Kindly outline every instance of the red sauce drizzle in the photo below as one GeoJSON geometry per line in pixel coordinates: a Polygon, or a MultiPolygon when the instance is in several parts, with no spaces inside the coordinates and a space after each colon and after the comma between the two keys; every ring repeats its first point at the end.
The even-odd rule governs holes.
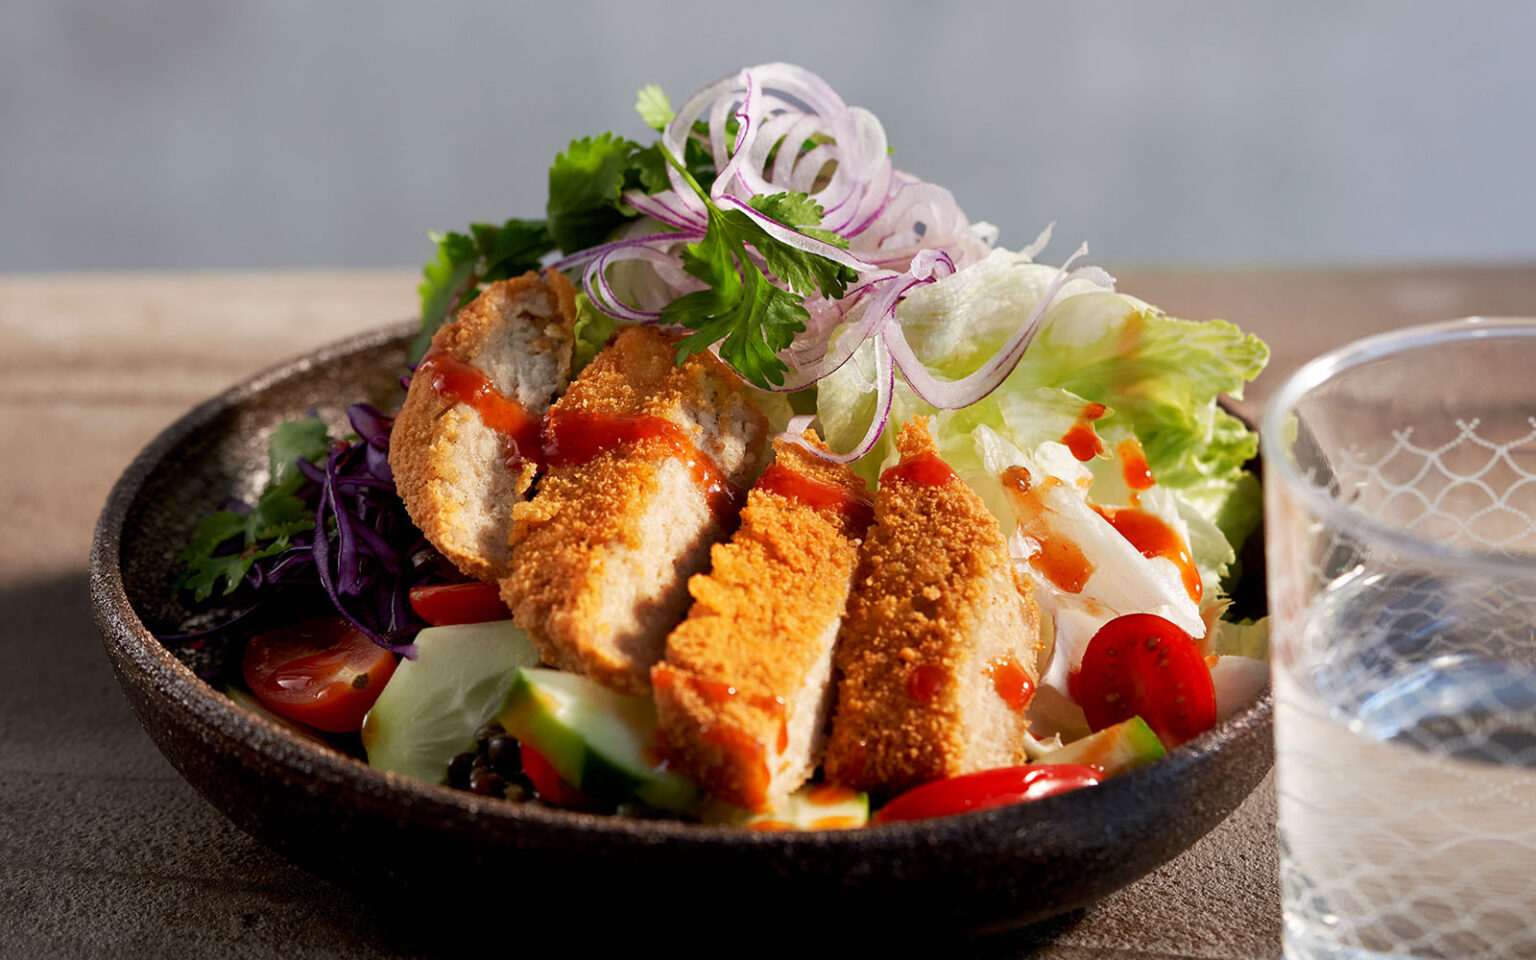
{"type": "Polygon", "coordinates": [[[897,464],[884,471],[879,479],[882,484],[895,480],[901,480],[927,486],[941,486],[957,478],[955,473],[936,453],[925,452],[912,457],[903,459],[897,464]]]}
{"type": "Polygon", "coordinates": [[[1012,653],[991,662],[985,670],[992,681],[995,691],[1014,712],[1021,712],[1026,709],[1035,692],[1035,683],[1012,653]]]}
{"type": "Polygon", "coordinates": [[[1162,557],[1173,562],[1178,569],[1185,589],[1191,600],[1198,604],[1202,595],[1202,586],[1199,573],[1184,541],[1172,527],[1155,515],[1137,508],[1110,510],[1094,507],[1131,545],[1148,558],[1162,557]]]}
{"type": "Polygon", "coordinates": [[[934,699],[943,683],[944,674],[941,668],[932,664],[918,664],[909,673],[907,685],[909,694],[915,699],[922,702],[929,702],[934,699]]]}
{"type": "Polygon", "coordinates": [[[738,783],[739,795],[733,798],[749,809],[760,809],[765,805],[771,776],[766,750],[763,744],[735,727],[717,724],[705,728],[701,733],[701,740],[717,746],[734,757],[740,776],[738,783]]]}
{"type": "Polygon", "coordinates": [[[661,663],[652,669],[653,686],[662,689],[672,689],[681,684],[712,703],[718,705],[736,700],[775,717],[783,717],[785,713],[785,702],[782,697],[745,693],[734,685],[727,682],[710,679],[683,672],[666,663],[661,663]]]}
{"type": "Polygon", "coordinates": [[[858,796],[856,792],[846,787],[830,783],[823,783],[812,787],[806,792],[806,799],[813,804],[822,805],[833,805],[851,800],[858,796]]]}
{"type": "Polygon", "coordinates": [[[1138,439],[1132,437],[1120,442],[1116,448],[1122,463],[1122,472],[1127,487],[1134,492],[1146,491],[1156,484],[1146,460],[1144,451],[1138,439]]]}
{"type": "Polygon", "coordinates": [[[868,528],[873,518],[873,506],[869,499],[850,492],[840,485],[816,479],[777,462],[769,465],[756,482],[756,488],[777,494],[814,509],[835,509],[847,517],[851,526],[860,534],[868,528]]]}
{"type": "Polygon", "coordinates": [[[670,455],[686,462],[695,480],[704,491],[716,520],[723,527],[734,526],[746,494],[732,484],[711,458],[699,450],[680,427],[665,418],[640,415],[622,415],[577,411],[553,410],[545,420],[543,435],[543,453],[549,467],[577,465],[591,461],[604,452],[621,446],[647,444],[658,446],[670,455]]]}
{"type": "Polygon", "coordinates": [[[509,468],[517,468],[527,458],[537,463],[543,451],[540,442],[540,418],[533,416],[519,402],[503,395],[483,372],[473,365],[460,360],[434,346],[423,358],[415,373],[414,377],[428,377],[434,391],[448,402],[464,404],[477,412],[487,427],[504,435],[508,444],[506,462],[509,468]]]}
{"type": "MultiPolygon", "coordinates": [[[[723,752],[731,756],[741,772],[740,794],[734,798],[744,806],[755,809],[765,804],[771,776],[766,746],[739,729],[725,724],[713,724],[704,729],[700,735],[703,741],[721,748],[723,752]]],[[[662,663],[652,669],[652,683],[656,689],[667,690],[683,685],[716,705],[736,699],[754,708],[765,711],[781,719],[777,750],[781,755],[788,747],[788,735],[784,700],[779,697],[744,693],[730,683],[694,676],[662,663]]]]}
{"type": "MultiPolygon", "coordinates": [[[[1038,545],[1040,549],[1027,560],[1031,567],[1064,592],[1076,594],[1081,592],[1095,568],[1075,541],[1052,539],[1048,525],[1042,519],[1045,510],[1041,497],[1041,490],[1034,487],[1029,472],[1019,465],[1005,468],[1000,478],[1009,497],[1014,500],[1021,534],[1038,545]]],[[[1041,489],[1060,484],[1056,478],[1047,478],[1041,489]]]]}
{"type": "Polygon", "coordinates": [[[1063,437],[1061,442],[1067,446],[1078,461],[1085,462],[1103,454],[1104,450],[1102,441],[1097,434],[1093,424],[1106,413],[1107,408],[1103,404],[1090,402],[1083,407],[1076,421],[1063,437]]]}

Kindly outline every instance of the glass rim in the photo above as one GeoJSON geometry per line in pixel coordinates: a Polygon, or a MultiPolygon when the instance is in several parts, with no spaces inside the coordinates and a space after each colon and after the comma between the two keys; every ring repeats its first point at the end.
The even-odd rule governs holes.
{"type": "Polygon", "coordinates": [[[1356,340],[1311,359],[1284,381],[1266,404],[1261,420],[1260,437],[1267,499],[1271,471],[1278,482],[1332,527],[1433,561],[1462,566],[1522,570],[1536,576],[1536,554],[1514,555],[1487,550],[1456,547],[1440,541],[1427,539],[1359,512],[1348,504],[1325,493],[1297,470],[1283,442],[1285,418],[1294,411],[1303,397],[1345,372],[1367,362],[1445,344],[1496,338],[1536,341],[1536,317],[1497,317],[1472,316],[1392,330],[1356,340]]]}

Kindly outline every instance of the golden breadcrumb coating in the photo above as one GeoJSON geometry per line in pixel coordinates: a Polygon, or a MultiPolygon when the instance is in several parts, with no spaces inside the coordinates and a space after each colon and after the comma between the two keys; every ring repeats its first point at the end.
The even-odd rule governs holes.
{"type": "MultiPolygon", "coordinates": [[[[397,488],[411,518],[438,550],[469,576],[492,582],[506,575],[512,504],[524,497],[536,474],[532,460],[507,467],[507,438],[486,425],[475,408],[439,394],[430,376],[415,377],[391,433],[390,462],[397,488]]],[[[520,403],[534,418],[542,415],[568,379],[572,332],[576,312],[574,287],[561,273],[549,270],[491,284],[433,336],[433,350],[479,368],[506,398],[520,403]]]]}
{"type": "MultiPolygon", "coordinates": [[[[826,778],[841,785],[888,795],[928,781],[988,767],[1022,762],[1024,713],[1003,703],[991,680],[998,661],[1010,658],[1038,682],[1039,613],[1025,580],[1015,575],[999,524],[974,491],[955,476],[937,486],[899,478],[883,479],[875,499],[875,520],[866,537],[837,652],[838,700],[825,759],[826,778]]],[[[937,455],[924,418],[916,418],[902,429],[897,444],[903,461],[937,455]]]]}
{"type": "Polygon", "coordinates": [[[867,522],[867,488],[848,467],[826,461],[790,442],[774,441],[775,466],[832,489],[832,502],[819,507],[760,485],[749,492],[740,527],[729,543],[713,546],[711,572],[692,577],[688,587],[694,601],[688,616],[667,639],[666,661],[651,670],[666,755],[678,769],[717,797],[747,809],[762,809],[808,780],[817,765],[831,691],[830,658],[858,558],[858,546],[867,522]],[[852,502],[852,510],[835,502],[839,492],[852,502]]]}
{"type": "MultiPolygon", "coordinates": [[[[662,657],[666,634],[684,614],[688,602],[687,578],[708,564],[709,546],[728,534],[686,463],[667,442],[643,440],[606,448],[587,461],[549,467],[533,498],[513,507],[510,572],[501,582],[501,595],[547,664],[589,676],[621,692],[648,691],[650,666],[662,657]]],[[[737,489],[747,487],[761,463],[769,426],[734,373],[710,353],[695,354],[678,366],[674,339],[651,328],[628,327],[580,374],[551,412],[551,418],[570,413],[659,418],[679,427],[737,489]]]]}

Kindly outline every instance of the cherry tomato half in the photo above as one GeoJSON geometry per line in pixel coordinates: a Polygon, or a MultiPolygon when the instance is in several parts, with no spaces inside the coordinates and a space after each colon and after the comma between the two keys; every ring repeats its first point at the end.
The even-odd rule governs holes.
{"type": "Polygon", "coordinates": [[[268,708],[285,717],[330,732],[348,732],[358,730],[367,711],[371,708],[395,669],[397,659],[341,617],[308,620],[256,636],[248,642],[242,663],[245,683],[268,708]]]}
{"type": "Polygon", "coordinates": [[[542,799],[555,805],[587,810],[595,805],[592,799],[566,781],[543,755],[526,743],[520,743],[520,756],[524,772],[532,783],[538,796],[542,799]]]}
{"type": "Polygon", "coordinates": [[[1104,778],[1103,771],[1094,766],[1062,764],[1058,765],[1028,765],[981,771],[927,783],[902,793],[883,806],[874,817],[874,822],[887,822],[930,818],[986,809],[1037,799],[1100,783],[1104,778]]]}
{"type": "Polygon", "coordinates": [[[1072,689],[1091,727],[1095,732],[1139,715],[1156,733],[1170,750],[1214,726],[1216,718],[1215,691],[1209,667],[1192,638],[1174,623],[1154,614],[1138,613],[1119,617],[1106,623],[1090,641],[1072,689]]]}
{"type": "Polygon", "coordinates": [[[510,619],[510,613],[500,597],[498,586],[478,581],[438,584],[414,587],[410,592],[410,602],[414,611],[431,625],[437,626],[488,622],[510,619]]]}

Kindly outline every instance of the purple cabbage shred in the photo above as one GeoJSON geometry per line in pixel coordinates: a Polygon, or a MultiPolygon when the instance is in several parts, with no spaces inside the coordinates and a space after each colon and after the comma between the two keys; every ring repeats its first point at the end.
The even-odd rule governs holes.
{"type": "Polygon", "coordinates": [[[412,659],[417,655],[413,636],[427,625],[409,606],[410,589],[431,582],[461,579],[412,522],[396,490],[388,456],[392,419],[367,403],[349,406],[347,414],[357,440],[332,443],[324,465],[300,459],[296,465],[308,482],[296,493],[315,510],[314,529],[293,536],[288,550],[253,563],[242,589],[254,599],[250,606],[216,628],[177,636],[188,637],[216,632],[244,618],[290,587],[322,588],[337,612],[382,647],[412,659]]]}

